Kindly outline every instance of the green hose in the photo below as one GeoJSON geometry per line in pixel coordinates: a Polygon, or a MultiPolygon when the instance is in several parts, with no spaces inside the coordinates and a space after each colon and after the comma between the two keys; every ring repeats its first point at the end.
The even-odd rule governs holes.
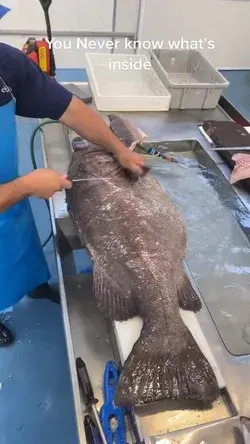
{"type": "MultiPolygon", "coordinates": [[[[34,170],[38,168],[37,165],[35,157],[35,137],[38,131],[42,129],[43,126],[54,123],[61,123],[55,120],[49,120],[44,122],[43,122],[36,127],[33,132],[30,141],[30,154],[32,163],[34,170]]],[[[52,227],[49,235],[45,241],[43,242],[42,247],[43,248],[47,245],[51,238],[52,238],[53,234],[52,227]]],[[[45,199],[45,202],[47,206],[50,215],[50,212],[49,201],[45,199]]]]}

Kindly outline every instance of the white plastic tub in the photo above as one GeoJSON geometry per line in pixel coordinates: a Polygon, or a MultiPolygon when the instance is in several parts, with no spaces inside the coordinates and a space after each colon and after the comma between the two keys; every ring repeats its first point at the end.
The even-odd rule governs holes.
{"type": "Polygon", "coordinates": [[[87,73],[97,109],[101,111],[165,111],[169,110],[171,96],[167,88],[160,79],[151,66],[150,59],[143,55],[114,54],[94,53],[86,53],[87,65],[87,73]]]}

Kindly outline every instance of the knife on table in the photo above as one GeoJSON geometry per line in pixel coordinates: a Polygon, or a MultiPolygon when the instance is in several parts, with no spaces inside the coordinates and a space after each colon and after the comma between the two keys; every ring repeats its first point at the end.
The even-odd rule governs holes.
{"type": "Polygon", "coordinates": [[[209,148],[213,151],[249,151],[250,153],[250,146],[242,146],[240,147],[211,147],[209,148]]]}

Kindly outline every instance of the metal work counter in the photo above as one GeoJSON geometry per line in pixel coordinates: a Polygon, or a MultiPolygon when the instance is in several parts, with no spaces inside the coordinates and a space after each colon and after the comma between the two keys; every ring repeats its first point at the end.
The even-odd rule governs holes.
{"type": "MultiPolygon", "coordinates": [[[[113,334],[96,307],[93,299],[91,287],[92,281],[91,275],[77,274],[74,251],[81,248],[68,217],[64,191],[54,196],[50,203],[51,216],[54,235],[65,331],[74,397],[77,424],[79,435],[79,444],[86,442],[83,426],[83,418],[75,364],[76,357],[81,355],[89,370],[97,398],[102,402],[102,378],[104,367],[108,359],[114,359],[117,350],[113,334]]],[[[233,444],[244,443],[240,417],[250,418],[250,355],[236,356],[227,351],[221,339],[205,304],[197,317],[225,381],[226,389],[222,394],[223,400],[210,411],[190,413],[190,420],[186,417],[178,424],[171,426],[171,413],[167,417],[160,414],[144,413],[142,419],[143,429],[148,435],[146,441],[151,442],[203,444],[233,444]]],[[[210,145],[198,128],[198,124],[208,119],[215,120],[231,120],[219,107],[211,111],[173,111],[158,113],[118,113],[131,120],[133,124],[147,133],[150,141],[197,140],[217,164],[225,177],[229,178],[229,171],[218,154],[210,151],[210,145]]],[[[43,152],[45,165],[66,174],[72,152],[67,137],[67,131],[60,123],[43,127],[43,152]]],[[[250,209],[250,195],[235,189],[249,211],[250,209]]]]}

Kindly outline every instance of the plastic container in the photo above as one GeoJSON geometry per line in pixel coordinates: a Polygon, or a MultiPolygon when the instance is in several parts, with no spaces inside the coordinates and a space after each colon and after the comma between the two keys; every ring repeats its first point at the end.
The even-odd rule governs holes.
{"type": "Polygon", "coordinates": [[[199,51],[193,50],[167,50],[150,50],[149,53],[152,66],[171,94],[171,98],[170,109],[212,109],[216,107],[222,93],[223,89],[229,86],[229,82],[211,65],[199,51]]]}
{"type": "Polygon", "coordinates": [[[150,59],[144,55],[113,54],[97,53],[86,53],[87,66],[86,67],[90,85],[92,90],[96,106],[99,111],[165,111],[169,110],[171,96],[166,87],[151,67],[150,59]]]}

